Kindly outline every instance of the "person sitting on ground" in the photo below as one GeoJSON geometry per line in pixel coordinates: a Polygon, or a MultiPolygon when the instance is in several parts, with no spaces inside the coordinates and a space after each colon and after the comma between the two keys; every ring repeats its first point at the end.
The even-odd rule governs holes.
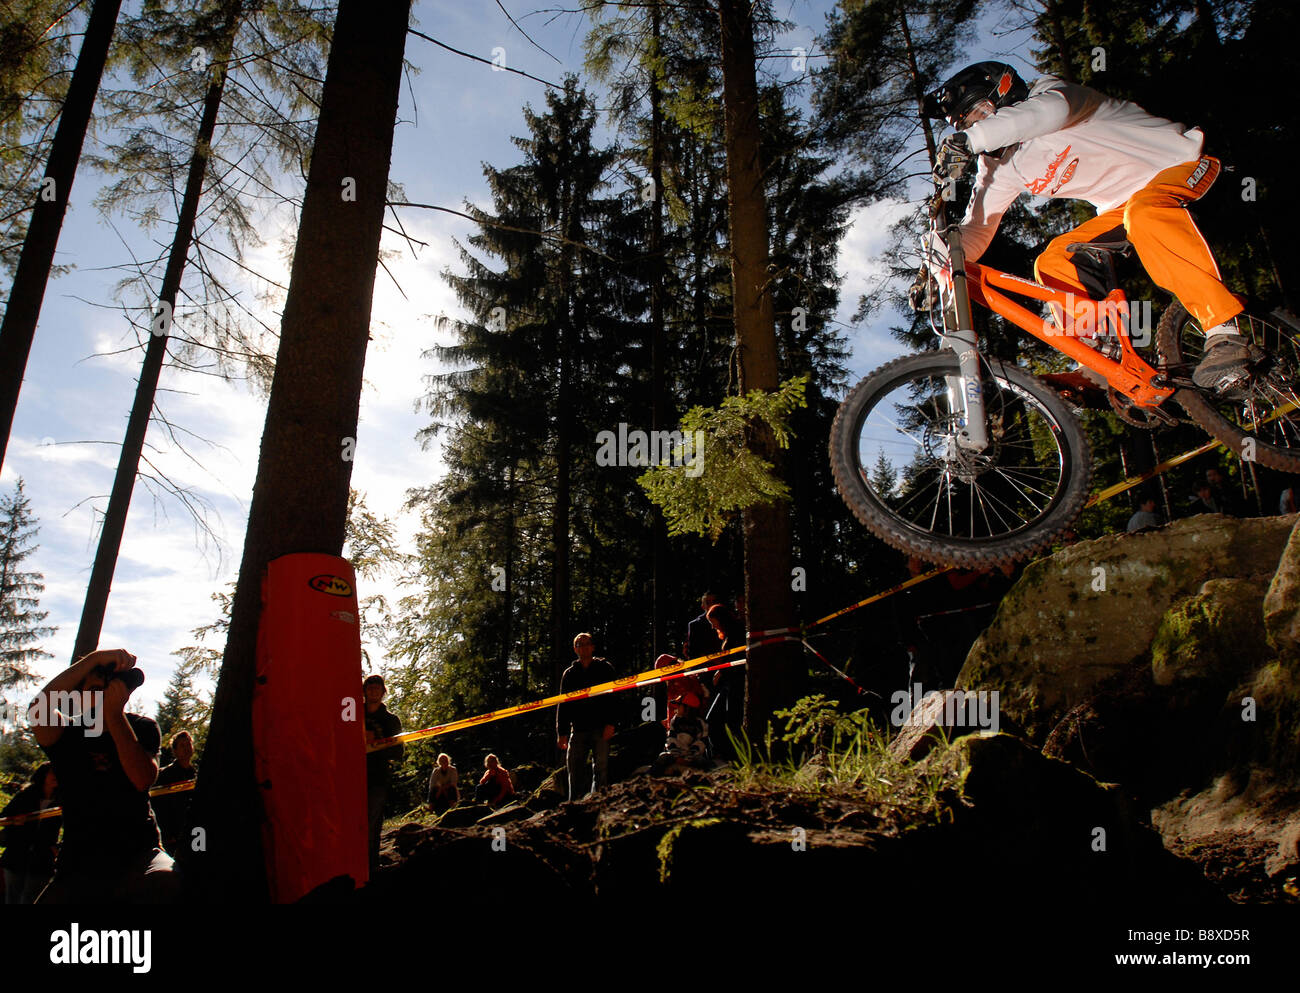
{"type": "Polygon", "coordinates": [[[39,904],[172,903],[178,898],[181,880],[172,858],[164,851],[147,792],[158,775],[159,729],[154,719],[125,711],[126,701],[143,680],[134,655],[119,649],[92,652],[55,676],[34,699],[29,714],[35,737],[50,759],[60,784],[63,813],[63,840],[53,878],[37,900],[39,904]],[[75,700],[81,701],[80,714],[59,716],[75,700]]]}
{"type": "MultiPolygon", "coordinates": [[[[154,797],[151,802],[161,833],[164,849],[175,857],[183,860],[185,854],[189,852],[190,814],[193,791],[183,791],[178,793],[154,797]]],[[[161,787],[191,781],[196,778],[196,768],[193,764],[194,747],[191,735],[186,731],[180,731],[171,738],[170,746],[174,760],[161,770],[155,785],[161,787]]]]}
{"type": "Polygon", "coordinates": [[[430,776],[428,788],[428,805],[437,815],[442,813],[459,803],[458,778],[458,771],[451,763],[450,755],[441,752],[437,757],[435,766],[430,776]]]}
{"type": "Polygon", "coordinates": [[[476,800],[495,808],[514,796],[515,789],[508,771],[500,765],[498,757],[494,754],[488,754],[485,759],[484,765],[486,770],[476,790],[476,800]]]}
{"type": "MultiPolygon", "coordinates": [[[[703,706],[710,694],[701,681],[699,677],[692,675],[680,675],[666,680],[665,685],[667,698],[670,700],[683,694],[693,694],[700,703],[696,706],[703,706]]],[[[681,660],[669,654],[662,654],[655,660],[654,669],[661,669],[679,663],[681,660]]],[[[668,715],[660,722],[667,728],[671,720],[672,714],[672,708],[670,703],[668,710],[668,715]]]]}
{"type": "MultiPolygon", "coordinates": [[[[57,855],[61,817],[52,816],[7,826],[0,833],[0,846],[5,847],[0,859],[4,877],[5,904],[32,904],[48,882],[53,872],[57,855]]],[[[0,814],[5,817],[33,814],[58,805],[57,779],[51,762],[43,762],[33,773],[27,786],[18,792],[0,814]]]]}
{"type": "Polygon", "coordinates": [[[652,774],[661,775],[674,766],[702,767],[708,765],[711,757],[707,723],[699,714],[701,699],[693,693],[687,692],[673,698],[670,705],[672,709],[664,751],[658,756],[652,767],[652,774]]]}
{"type": "Polygon", "coordinates": [[[1140,500],[1138,509],[1130,518],[1126,530],[1130,533],[1161,526],[1164,522],[1156,511],[1157,502],[1155,496],[1147,494],[1140,500]]]}

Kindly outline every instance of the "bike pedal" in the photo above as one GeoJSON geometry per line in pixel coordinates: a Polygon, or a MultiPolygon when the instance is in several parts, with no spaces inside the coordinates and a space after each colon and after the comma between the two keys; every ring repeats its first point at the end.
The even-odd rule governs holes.
{"type": "Polygon", "coordinates": [[[1226,377],[1215,384],[1211,392],[1218,396],[1226,398],[1234,398],[1243,394],[1242,387],[1247,385],[1251,377],[1248,372],[1243,371],[1226,377]]]}

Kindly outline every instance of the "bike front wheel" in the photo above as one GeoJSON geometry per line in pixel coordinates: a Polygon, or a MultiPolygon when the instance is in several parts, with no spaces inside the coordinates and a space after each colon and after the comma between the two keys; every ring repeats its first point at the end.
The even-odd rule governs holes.
{"type": "Polygon", "coordinates": [[[1027,372],[1001,360],[983,360],[983,385],[990,445],[981,453],[968,452],[955,444],[961,420],[956,394],[960,387],[958,359],[951,349],[899,358],[870,374],[856,386],[840,407],[831,431],[830,455],[837,488],[858,519],[886,543],[920,559],[946,565],[977,567],[1015,562],[1045,548],[1077,519],[1087,498],[1091,474],[1090,448],[1076,418],[1053,389],[1027,372]]]}
{"type": "MultiPolygon", "coordinates": [[[[1195,423],[1241,458],[1286,472],[1300,473],[1300,323],[1241,314],[1236,319],[1239,331],[1249,340],[1254,356],[1246,382],[1221,394],[1193,388],[1183,388],[1174,396],[1195,423]]],[[[1157,346],[1171,373],[1189,375],[1203,356],[1205,337],[1199,323],[1176,301],[1166,309],[1157,328],[1157,346]]]]}

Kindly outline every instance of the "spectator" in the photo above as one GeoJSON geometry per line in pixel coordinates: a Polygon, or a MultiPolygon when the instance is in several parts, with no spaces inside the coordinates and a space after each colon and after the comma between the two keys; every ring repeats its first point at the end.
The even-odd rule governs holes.
{"type": "Polygon", "coordinates": [[[29,712],[36,740],[50,758],[60,787],[63,816],[63,841],[52,880],[39,897],[37,903],[172,903],[179,896],[180,876],[171,857],[164,851],[147,792],[157,778],[160,735],[156,722],[145,716],[125,712],[126,701],[143,680],[134,656],[122,649],[91,652],[52,679],[38,695],[29,712]],[[82,703],[77,714],[64,714],[60,707],[71,709],[77,699],[82,703]]]}
{"type": "MultiPolygon", "coordinates": [[[[565,752],[569,801],[579,798],[577,782],[585,776],[589,754],[592,761],[592,793],[607,786],[608,745],[615,732],[613,713],[614,700],[611,694],[563,702],[557,706],[556,729],[558,747],[565,752]]],[[[577,658],[564,672],[561,679],[560,693],[568,693],[615,679],[613,667],[603,659],[594,657],[594,637],[586,632],[577,635],[573,643],[577,658]]]]}
{"type": "MultiPolygon", "coordinates": [[[[156,797],[151,801],[160,830],[164,849],[183,862],[185,854],[192,850],[189,843],[192,790],[156,797]]],[[[193,764],[194,744],[188,731],[180,731],[171,738],[170,746],[174,760],[160,771],[156,784],[160,787],[195,780],[196,770],[193,764]]]]}
{"type": "Polygon", "coordinates": [[[485,759],[485,772],[476,789],[476,800],[495,808],[514,796],[515,789],[508,770],[500,766],[498,757],[494,754],[488,754],[485,759]]]}
{"type": "MultiPolygon", "coordinates": [[[[370,870],[372,874],[379,868],[379,849],[382,831],[384,806],[390,777],[390,763],[401,760],[405,746],[399,745],[370,752],[367,756],[367,797],[369,832],[369,856],[370,870]]],[[[388,711],[382,702],[387,690],[383,678],[377,674],[367,677],[363,684],[365,735],[367,745],[378,739],[392,737],[402,732],[401,720],[388,711]]]]}
{"type": "Polygon", "coordinates": [[[698,702],[692,702],[691,694],[685,693],[673,698],[671,703],[672,711],[664,750],[654,762],[652,772],[657,775],[662,774],[675,765],[701,767],[708,764],[711,754],[708,738],[708,724],[699,716],[698,702]]]}
{"type": "Polygon", "coordinates": [[[684,658],[689,659],[697,658],[713,654],[720,650],[721,644],[707,616],[707,611],[720,600],[713,592],[706,592],[700,597],[701,614],[689,622],[684,647],[684,658]]]}
{"type": "Polygon", "coordinates": [[[1244,501],[1236,488],[1230,485],[1228,479],[1218,467],[1209,467],[1206,471],[1206,480],[1212,489],[1214,501],[1222,513],[1233,516],[1244,516],[1244,501]]]}
{"type": "MultiPolygon", "coordinates": [[[[5,849],[0,861],[4,877],[5,904],[32,904],[49,881],[55,866],[61,820],[57,815],[5,827],[0,834],[0,843],[5,849]]],[[[29,782],[6,806],[0,815],[5,817],[36,813],[58,804],[56,775],[50,762],[43,762],[33,773],[29,782]]]]}
{"type": "Polygon", "coordinates": [[[1130,533],[1161,526],[1164,522],[1156,511],[1157,500],[1154,495],[1147,494],[1141,498],[1137,511],[1131,516],[1126,529],[1130,533]]]}
{"type": "MultiPolygon", "coordinates": [[[[691,675],[681,675],[667,680],[665,684],[668,701],[685,693],[687,699],[693,699],[692,707],[700,708],[710,695],[698,676],[691,675]]],[[[662,654],[655,660],[654,669],[662,669],[682,661],[669,654],[662,654]]],[[[668,708],[668,715],[662,722],[666,728],[671,721],[672,705],[670,701],[668,708]]]]}
{"type": "Polygon", "coordinates": [[[451,763],[450,755],[441,752],[437,757],[435,766],[431,774],[428,787],[428,806],[439,815],[459,803],[458,778],[458,771],[451,763]]]}
{"type": "Polygon", "coordinates": [[[1300,505],[1297,504],[1296,492],[1294,487],[1289,486],[1283,489],[1279,497],[1278,512],[1281,515],[1293,514],[1300,510],[1300,505]]]}
{"type": "MultiPolygon", "coordinates": [[[[715,671],[713,683],[716,696],[708,715],[715,725],[721,723],[734,734],[739,734],[742,726],[743,716],[745,675],[740,667],[732,667],[715,671]]],[[[724,604],[716,604],[708,609],[707,616],[722,643],[723,651],[746,647],[746,633],[744,624],[733,609],[724,604]]]]}
{"type": "Polygon", "coordinates": [[[1187,506],[1187,516],[1209,513],[1223,513],[1215,498],[1211,484],[1203,481],[1196,485],[1195,495],[1187,506]]]}

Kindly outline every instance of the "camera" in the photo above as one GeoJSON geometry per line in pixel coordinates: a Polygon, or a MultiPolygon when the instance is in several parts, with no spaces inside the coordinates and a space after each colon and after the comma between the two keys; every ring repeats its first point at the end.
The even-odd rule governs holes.
{"type": "Polygon", "coordinates": [[[131,692],[139,688],[145,680],[145,674],[139,669],[134,667],[119,671],[112,664],[97,666],[94,671],[104,677],[106,681],[116,679],[125,682],[131,692]]]}

